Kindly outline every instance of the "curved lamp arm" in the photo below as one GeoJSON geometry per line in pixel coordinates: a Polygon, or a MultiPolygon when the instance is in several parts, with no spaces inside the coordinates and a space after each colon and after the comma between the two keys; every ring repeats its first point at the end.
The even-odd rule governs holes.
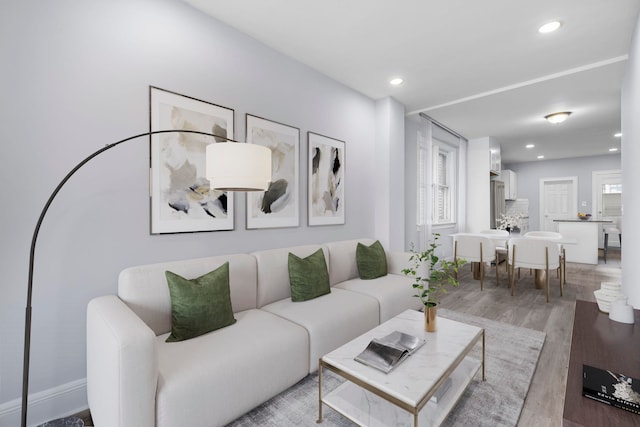
{"type": "Polygon", "coordinates": [[[83,166],[95,157],[108,150],[128,141],[142,137],[166,133],[188,133],[209,136],[223,139],[229,142],[238,142],[226,137],[204,132],[188,130],[159,130],[138,134],[108,145],[94,152],[79,163],[62,179],[48,199],[41,212],[33,234],[30,250],[30,254],[28,278],[27,300],[25,316],[25,331],[24,344],[23,367],[21,427],[27,427],[28,392],[30,352],[31,328],[32,296],[34,264],[35,247],[40,228],[44,218],[51,204],[61,189],[72,176],[83,166]]]}

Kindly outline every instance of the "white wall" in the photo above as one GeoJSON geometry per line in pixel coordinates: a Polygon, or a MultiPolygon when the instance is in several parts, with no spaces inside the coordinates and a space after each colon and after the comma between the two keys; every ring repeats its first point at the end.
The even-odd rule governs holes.
{"type": "Polygon", "coordinates": [[[3,60],[0,82],[0,136],[1,228],[2,253],[0,263],[3,279],[0,289],[0,426],[17,426],[22,366],[23,330],[29,244],[39,211],[56,184],[79,160],[102,146],[149,129],[148,85],[152,85],[235,109],[235,138],[244,141],[246,112],[298,127],[301,131],[300,182],[300,228],[245,230],[245,201],[242,195],[236,198],[235,231],[151,236],[149,230],[148,142],[139,139],[101,155],[74,176],[55,201],[44,222],[36,250],[31,378],[30,393],[44,392],[45,401],[31,412],[33,424],[85,407],[85,306],[92,297],[116,292],[117,272],[130,265],[367,236],[374,236],[374,178],[375,102],[175,0],[47,1],[24,0],[4,3],[0,15],[0,50],[3,60]],[[346,141],[346,226],[307,227],[306,188],[307,130],[346,141]],[[48,398],[55,387],[61,387],[62,395],[54,400],[48,398]]]}
{"type": "Polygon", "coordinates": [[[625,78],[622,89],[622,147],[623,217],[624,228],[622,266],[622,287],[630,302],[636,309],[640,309],[640,284],[635,267],[640,261],[640,226],[637,220],[640,216],[640,169],[638,165],[640,158],[640,100],[640,15],[632,41],[625,78]]]}
{"type": "Polygon", "coordinates": [[[375,234],[386,249],[402,251],[405,246],[404,238],[405,184],[404,164],[405,160],[405,129],[404,106],[394,99],[388,97],[376,101],[376,132],[374,161],[375,165],[375,184],[376,192],[371,195],[375,205],[375,234]]]}
{"type": "Polygon", "coordinates": [[[404,213],[405,217],[405,228],[404,232],[405,238],[405,250],[409,250],[411,245],[418,246],[420,240],[417,228],[417,191],[418,181],[417,177],[418,161],[418,134],[424,129],[419,115],[412,115],[405,118],[405,153],[404,168],[405,207],[404,213]]]}
{"type": "Polygon", "coordinates": [[[467,203],[466,228],[465,232],[479,232],[490,227],[490,148],[492,145],[492,137],[485,137],[483,138],[471,139],[468,141],[467,162],[467,177],[466,181],[467,189],[467,203]]]}
{"type": "MultiPolygon", "coordinates": [[[[536,230],[540,228],[539,210],[540,206],[540,178],[567,177],[578,176],[578,211],[592,213],[592,171],[621,169],[621,157],[619,153],[600,156],[580,157],[567,159],[545,160],[530,162],[507,164],[503,165],[503,169],[510,169],[517,173],[517,199],[529,199],[529,230],[536,230]],[[581,206],[582,201],[588,202],[586,207],[581,206]]],[[[628,189],[624,188],[623,193],[628,189]]]]}

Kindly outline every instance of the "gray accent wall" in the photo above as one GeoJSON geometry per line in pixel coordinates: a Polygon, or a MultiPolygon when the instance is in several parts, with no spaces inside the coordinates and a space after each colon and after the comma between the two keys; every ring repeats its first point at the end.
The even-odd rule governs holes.
{"type": "Polygon", "coordinates": [[[135,140],[102,154],[78,172],[68,183],[53,204],[43,224],[36,252],[30,393],[44,392],[45,402],[31,412],[33,423],[85,408],[85,307],[92,297],[116,293],[118,272],[129,266],[196,257],[374,236],[375,182],[374,154],[376,102],[176,0],[5,1],[0,16],[0,50],[3,64],[0,73],[0,136],[1,228],[0,343],[0,425],[17,425],[21,387],[23,332],[29,246],[37,216],[54,187],[79,160],[107,144],[149,130],[149,84],[158,87],[235,109],[235,139],[245,140],[245,112],[300,128],[300,226],[296,228],[245,230],[245,195],[236,194],[235,231],[163,235],[149,235],[149,146],[147,140],[135,140]],[[346,225],[307,227],[307,134],[308,130],[346,141],[346,225]],[[52,398],[52,389],[60,386],[63,396],[52,398]]]}
{"type": "Polygon", "coordinates": [[[542,161],[508,164],[503,165],[503,169],[511,169],[517,173],[517,199],[529,199],[529,230],[538,230],[540,222],[539,214],[540,204],[540,179],[545,178],[568,177],[578,176],[578,211],[591,212],[592,200],[592,171],[621,169],[621,154],[609,154],[609,155],[542,161]],[[586,207],[581,206],[582,201],[588,202],[586,207]]]}

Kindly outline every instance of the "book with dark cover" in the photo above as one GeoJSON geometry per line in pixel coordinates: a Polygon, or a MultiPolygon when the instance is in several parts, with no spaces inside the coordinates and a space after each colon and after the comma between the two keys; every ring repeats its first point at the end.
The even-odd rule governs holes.
{"type": "Polygon", "coordinates": [[[383,372],[387,373],[391,371],[410,355],[423,345],[426,341],[417,337],[397,331],[378,339],[372,339],[364,351],[354,358],[359,362],[377,369],[383,372]]]}
{"type": "Polygon", "coordinates": [[[586,397],[636,414],[640,414],[640,380],[621,374],[610,371],[597,368],[587,365],[583,365],[583,386],[582,395],[586,397]]]}

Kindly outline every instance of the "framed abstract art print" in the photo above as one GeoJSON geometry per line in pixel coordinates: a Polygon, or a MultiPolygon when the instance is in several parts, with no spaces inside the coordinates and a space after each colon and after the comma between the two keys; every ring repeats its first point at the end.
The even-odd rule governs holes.
{"type": "Polygon", "coordinates": [[[151,170],[150,177],[151,193],[151,234],[157,234],[228,230],[234,230],[234,210],[233,193],[209,189],[209,182],[205,177],[205,151],[208,144],[226,141],[233,138],[235,110],[150,86],[150,130],[194,130],[218,135],[218,138],[202,135],[176,132],[150,136],[151,170]]]}
{"type": "Polygon", "coordinates": [[[308,131],[308,226],[345,224],[345,142],[308,131]]]}
{"type": "Polygon", "coordinates": [[[261,145],[270,149],[272,154],[272,180],[266,192],[250,192],[246,194],[247,206],[246,211],[247,219],[246,223],[247,229],[293,227],[299,226],[299,146],[300,132],[298,128],[293,127],[248,114],[246,114],[246,142],[261,145]]]}

